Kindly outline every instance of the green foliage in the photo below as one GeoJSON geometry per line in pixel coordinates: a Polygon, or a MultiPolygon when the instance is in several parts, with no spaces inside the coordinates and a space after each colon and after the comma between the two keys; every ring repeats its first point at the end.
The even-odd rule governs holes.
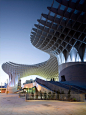
{"type": "Polygon", "coordinates": [[[51,99],[51,92],[48,92],[48,99],[51,99]]]}
{"type": "Polygon", "coordinates": [[[42,93],[40,89],[40,96],[42,100],[42,93]]]}
{"type": "Polygon", "coordinates": [[[68,99],[70,99],[71,95],[70,94],[71,90],[69,88],[68,95],[68,99]]]}
{"type": "Polygon", "coordinates": [[[61,94],[64,94],[64,91],[61,91],[61,94]]]}
{"type": "Polygon", "coordinates": [[[44,94],[48,94],[46,92],[46,90],[44,94]]]}
{"type": "Polygon", "coordinates": [[[48,92],[48,94],[51,94],[51,92],[48,92]]]}
{"type": "Polygon", "coordinates": [[[73,101],[76,101],[76,98],[73,98],[73,101]]]}
{"type": "Polygon", "coordinates": [[[53,95],[55,95],[55,92],[53,92],[53,95]]]}
{"type": "Polygon", "coordinates": [[[31,94],[34,94],[32,91],[31,94]]]}
{"type": "Polygon", "coordinates": [[[71,90],[69,88],[68,94],[70,94],[71,90]]]}
{"type": "Polygon", "coordinates": [[[34,93],[32,91],[31,93],[32,99],[34,97],[34,93]]]}
{"type": "Polygon", "coordinates": [[[58,89],[57,93],[60,94],[60,90],[58,89]]]}
{"type": "Polygon", "coordinates": [[[38,94],[36,94],[36,99],[38,99],[38,94]]]}
{"type": "Polygon", "coordinates": [[[41,89],[39,93],[41,96],[42,94],[41,89]]]}
{"type": "Polygon", "coordinates": [[[47,95],[46,90],[44,94],[44,99],[47,99],[47,95]]]}
{"type": "Polygon", "coordinates": [[[55,99],[55,92],[53,92],[52,95],[52,99],[55,99]]]}

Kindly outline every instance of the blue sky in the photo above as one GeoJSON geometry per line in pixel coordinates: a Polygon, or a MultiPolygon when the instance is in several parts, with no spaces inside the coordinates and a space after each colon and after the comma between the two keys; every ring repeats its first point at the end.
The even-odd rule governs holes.
{"type": "Polygon", "coordinates": [[[37,19],[40,19],[41,15],[41,13],[46,13],[47,15],[48,11],[47,6],[51,6],[53,0],[1,0],[0,3],[0,84],[6,82],[8,78],[8,76],[1,68],[1,66],[3,63],[11,61],[12,62],[22,64],[28,64],[28,65],[40,63],[49,59],[49,55],[46,53],[40,50],[39,50],[32,45],[30,41],[30,35],[32,27],[34,27],[34,23],[35,25],[37,23],[37,19]]]}

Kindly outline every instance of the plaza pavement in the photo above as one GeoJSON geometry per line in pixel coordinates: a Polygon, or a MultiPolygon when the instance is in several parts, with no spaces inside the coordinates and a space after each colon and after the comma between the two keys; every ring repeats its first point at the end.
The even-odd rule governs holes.
{"type": "Polygon", "coordinates": [[[25,102],[25,98],[20,98],[19,99],[18,94],[0,94],[0,115],[86,115],[86,102],[68,102],[64,101],[46,100],[48,101],[44,100],[32,100],[34,101],[30,100],[29,102],[25,102]]]}

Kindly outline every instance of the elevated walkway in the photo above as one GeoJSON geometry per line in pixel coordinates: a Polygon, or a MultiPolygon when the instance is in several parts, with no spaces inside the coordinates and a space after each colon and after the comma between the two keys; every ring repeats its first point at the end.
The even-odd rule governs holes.
{"type": "Polygon", "coordinates": [[[50,81],[45,81],[41,79],[37,78],[36,77],[36,82],[41,85],[42,85],[43,88],[43,86],[51,90],[52,91],[53,91],[57,92],[59,89],[60,92],[63,91],[66,93],[67,93],[69,89],[70,89],[72,93],[86,93],[86,89],[78,86],[73,85],[69,84],[71,85],[67,84],[63,83],[64,82],[50,81]]]}

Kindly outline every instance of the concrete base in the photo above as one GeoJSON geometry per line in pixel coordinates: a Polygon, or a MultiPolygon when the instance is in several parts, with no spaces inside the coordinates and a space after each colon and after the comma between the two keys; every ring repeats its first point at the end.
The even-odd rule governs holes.
{"type": "Polygon", "coordinates": [[[80,84],[83,83],[81,84],[85,83],[86,85],[86,62],[82,63],[84,62],[68,62],[70,63],[65,63],[60,65],[59,68],[59,73],[60,71],[59,76],[59,81],[63,81],[72,82],[73,83],[74,82],[78,82],[78,86],[80,81],[80,84]],[[65,81],[64,79],[65,77],[65,81]]]}

